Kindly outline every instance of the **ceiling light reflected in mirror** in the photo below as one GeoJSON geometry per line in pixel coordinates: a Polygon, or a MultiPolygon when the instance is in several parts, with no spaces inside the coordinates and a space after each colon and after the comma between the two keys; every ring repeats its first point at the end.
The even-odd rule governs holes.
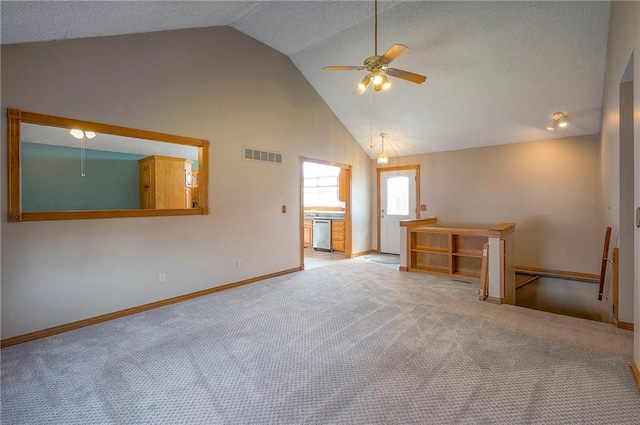
{"type": "Polygon", "coordinates": [[[91,131],[85,131],[78,129],[72,129],[71,131],[70,129],[70,134],[74,137],[78,139],[82,139],[86,137],[88,139],[92,139],[96,137],[96,133],[91,131]]]}

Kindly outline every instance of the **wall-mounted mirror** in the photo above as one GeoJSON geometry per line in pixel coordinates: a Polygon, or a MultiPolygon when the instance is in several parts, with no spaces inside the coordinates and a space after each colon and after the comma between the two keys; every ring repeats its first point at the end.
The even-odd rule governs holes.
{"type": "Polygon", "coordinates": [[[21,111],[16,109],[8,109],[8,220],[12,222],[22,221],[184,215],[197,215],[208,214],[208,141],[186,137],[21,111]]]}

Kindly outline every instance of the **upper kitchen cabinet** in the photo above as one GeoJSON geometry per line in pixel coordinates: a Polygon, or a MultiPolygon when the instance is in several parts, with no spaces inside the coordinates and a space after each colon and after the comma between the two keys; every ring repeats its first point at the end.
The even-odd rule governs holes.
{"type": "Polygon", "coordinates": [[[348,176],[348,170],[344,169],[340,169],[338,180],[338,197],[339,201],[344,203],[346,201],[347,193],[347,187],[349,183],[348,176]]]}

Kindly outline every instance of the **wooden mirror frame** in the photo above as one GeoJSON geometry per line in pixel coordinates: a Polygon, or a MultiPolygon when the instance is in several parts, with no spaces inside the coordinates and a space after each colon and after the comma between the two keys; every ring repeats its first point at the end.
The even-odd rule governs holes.
{"type": "Polygon", "coordinates": [[[8,222],[111,218],[166,216],[205,215],[209,213],[208,200],[209,142],[205,140],[111,125],[29,112],[8,108],[7,113],[8,186],[7,190],[8,198],[8,222]],[[21,208],[21,151],[20,128],[22,122],[26,123],[68,128],[76,128],[87,131],[190,146],[198,148],[198,207],[181,209],[134,209],[112,210],[86,210],[23,212],[21,208]]]}

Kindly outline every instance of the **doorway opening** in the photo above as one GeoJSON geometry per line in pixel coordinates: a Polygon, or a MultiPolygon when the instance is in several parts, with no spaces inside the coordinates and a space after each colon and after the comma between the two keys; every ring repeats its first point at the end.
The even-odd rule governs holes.
{"type": "Polygon", "coordinates": [[[301,157],[300,205],[301,225],[301,254],[300,259],[302,268],[307,269],[328,264],[337,260],[351,258],[351,165],[301,157]]]}

